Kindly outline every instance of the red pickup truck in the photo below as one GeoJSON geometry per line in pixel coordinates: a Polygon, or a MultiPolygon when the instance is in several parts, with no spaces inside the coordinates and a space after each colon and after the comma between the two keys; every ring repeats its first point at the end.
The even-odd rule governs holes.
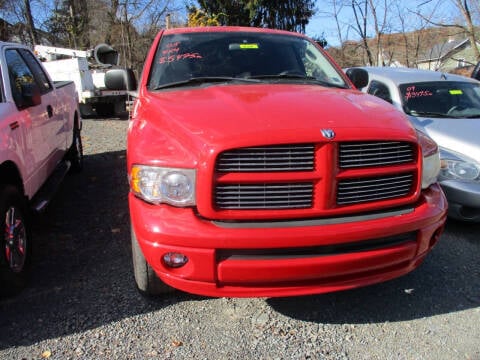
{"type": "Polygon", "coordinates": [[[416,268],[436,243],[444,227],[447,203],[436,179],[440,166],[438,148],[432,140],[412,127],[405,116],[380,99],[360,93],[355,87],[364,86],[369,77],[363,71],[352,71],[348,78],[318,45],[303,35],[275,30],[232,27],[168,29],[158,34],[147,57],[128,131],[127,163],[130,188],[129,200],[134,270],[136,283],[140,291],[147,294],[161,294],[174,288],[193,293],[212,296],[289,296],[337,291],[371,284],[398,277],[416,268]]]}
{"type": "Polygon", "coordinates": [[[30,266],[32,245],[29,216],[32,210],[42,211],[50,201],[54,192],[68,170],[82,170],[83,156],[81,138],[81,118],[78,111],[78,97],[73,82],[52,82],[48,74],[29,48],[19,44],[0,42],[0,224],[3,234],[0,238],[0,294],[10,295],[19,291],[25,284],[30,266]]]}

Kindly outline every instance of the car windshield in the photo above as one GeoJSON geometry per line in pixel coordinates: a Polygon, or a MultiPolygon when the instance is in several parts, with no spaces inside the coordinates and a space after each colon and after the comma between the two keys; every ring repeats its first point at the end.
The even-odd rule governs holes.
{"type": "Polygon", "coordinates": [[[231,82],[248,83],[253,84],[263,82],[291,82],[312,83],[328,86],[344,88],[349,88],[342,76],[323,53],[313,43],[302,37],[281,34],[246,32],[207,32],[203,33],[187,33],[166,35],[162,39],[156,52],[154,63],[151,70],[148,82],[149,91],[181,86],[197,86],[207,83],[231,82]]]}
{"type": "Polygon", "coordinates": [[[480,117],[480,84],[471,82],[453,81],[437,81],[433,82],[427,82],[403,84],[399,86],[400,92],[402,98],[404,111],[408,114],[415,116],[446,117],[455,118],[476,118],[480,117]]]}

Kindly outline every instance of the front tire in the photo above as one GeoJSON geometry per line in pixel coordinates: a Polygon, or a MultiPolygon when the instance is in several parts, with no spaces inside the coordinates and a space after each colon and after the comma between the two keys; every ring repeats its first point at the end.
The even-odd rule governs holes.
{"type": "Polygon", "coordinates": [[[112,103],[98,103],[95,108],[96,110],[97,115],[100,117],[112,117],[114,114],[114,104],[112,103]]]}
{"type": "Polygon", "coordinates": [[[11,185],[3,185],[0,189],[0,229],[2,229],[2,234],[0,237],[0,293],[7,296],[14,295],[24,288],[28,279],[31,260],[31,235],[26,204],[25,200],[22,195],[16,187],[11,185]]]}
{"type": "Polygon", "coordinates": [[[132,256],[135,280],[137,288],[142,295],[147,296],[153,296],[171,293],[175,290],[166,284],[158,278],[151,266],[147,262],[139,245],[133,227],[131,227],[131,234],[132,256]]]}

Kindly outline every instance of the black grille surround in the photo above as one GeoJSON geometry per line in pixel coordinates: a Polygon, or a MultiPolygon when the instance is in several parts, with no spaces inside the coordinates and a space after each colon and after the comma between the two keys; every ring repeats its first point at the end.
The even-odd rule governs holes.
{"type": "Polygon", "coordinates": [[[367,141],[363,142],[330,142],[314,144],[300,144],[250,147],[230,150],[220,153],[216,160],[212,199],[213,211],[230,210],[228,217],[234,219],[236,214],[243,219],[241,213],[245,211],[289,211],[289,215],[301,210],[300,216],[308,215],[311,209],[311,216],[338,214],[339,208],[346,212],[350,206],[355,211],[366,210],[375,210],[378,202],[390,201],[392,206],[404,205],[413,201],[419,189],[420,170],[418,166],[420,152],[417,144],[399,141],[367,141]]]}

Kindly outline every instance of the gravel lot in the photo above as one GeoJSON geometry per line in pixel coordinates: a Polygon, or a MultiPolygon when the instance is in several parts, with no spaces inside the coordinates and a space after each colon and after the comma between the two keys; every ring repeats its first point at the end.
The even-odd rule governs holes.
{"type": "Polygon", "coordinates": [[[82,174],[69,176],[46,213],[36,219],[34,273],[29,287],[17,297],[0,300],[0,359],[171,359],[175,358],[226,359],[480,359],[480,225],[469,225],[450,221],[439,244],[421,267],[409,275],[386,283],[355,290],[318,296],[272,299],[242,299],[208,298],[179,293],[156,299],[144,299],[135,289],[132,271],[127,200],[128,190],[125,167],[125,136],[128,120],[118,120],[84,119],[85,170],[82,174]]]}

